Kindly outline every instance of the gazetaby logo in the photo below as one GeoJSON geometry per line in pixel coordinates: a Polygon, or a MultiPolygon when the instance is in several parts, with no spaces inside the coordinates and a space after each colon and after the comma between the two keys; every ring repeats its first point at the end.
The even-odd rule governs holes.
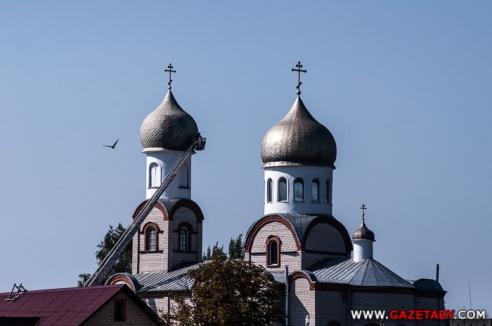
{"type": "Polygon", "coordinates": [[[389,319],[394,320],[441,320],[452,319],[454,315],[455,311],[453,310],[425,310],[391,310],[389,313],[389,319]]]}
{"type": "Polygon", "coordinates": [[[351,310],[352,319],[357,320],[388,320],[386,319],[395,320],[439,320],[462,319],[466,319],[470,320],[475,319],[486,319],[486,310],[472,310],[474,309],[466,310],[440,310],[418,309],[413,310],[409,309],[405,310],[401,310],[393,309],[387,314],[385,310],[351,310]]]}

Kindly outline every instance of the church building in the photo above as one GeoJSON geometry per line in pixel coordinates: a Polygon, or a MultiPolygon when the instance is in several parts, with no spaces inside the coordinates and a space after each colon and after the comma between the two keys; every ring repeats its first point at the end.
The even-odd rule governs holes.
{"type": "MultiPolygon", "coordinates": [[[[335,139],[329,130],[311,115],[300,96],[300,74],[304,71],[300,62],[292,70],[298,73],[297,96],[284,118],[268,130],[261,145],[261,157],[263,162],[264,180],[264,192],[264,216],[252,222],[245,239],[245,259],[262,266],[281,284],[288,282],[286,321],[289,325],[339,325],[425,325],[444,325],[444,321],[360,320],[353,318],[351,311],[364,310],[383,310],[444,309],[445,292],[437,281],[429,279],[405,280],[374,258],[373,247],[376,237],[365,223],[365,204],[362,208],[361,226],[350,234],[341,221],[332,215],[333,181],[337,151],[335,139]]],[[[133,238],[132,274],[123,273],[112,275],[107,284],[126,284],[154,310],[160,314],[172,314],[174,305],[172,297],[176,295],[188,295],[192,284],[186,276],[186,272],[202,262],[202,227],[205,220],[199,205],[191,199],[191,182],[192,163],[190,157],[180,169],[177,176],[166,190],[133,238]]],[[[161,104],[144,119],[141,128],[141,142],[146,159],[146,200],[135,209],[134,218],[160,185],[179,158],[189,147],[198,130],[195,120],[179,106],[169,86],[169,90],[161,104]]]]}

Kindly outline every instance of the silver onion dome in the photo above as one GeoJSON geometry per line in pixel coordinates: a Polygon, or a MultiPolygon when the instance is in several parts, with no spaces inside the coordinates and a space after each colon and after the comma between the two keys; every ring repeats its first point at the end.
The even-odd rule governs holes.
{"type": "Polygon", "coordinates": [[[352,239],[355,240],[368,240],[375,241],[375,237],[374,232],[369,229],[365,224],[365,222],[363,218],[361,226],[353,233],[352,239]]]}
{"type": "Polygon", "coordinates": [[[263,139],[261,150],[261,155],[264,167],[282,165],[288,165],[292,164],[301,165],[310,165],[334,167],[337,152],[335,139],[328,129],[323,125],[314,119],[307,109],[299,95],[292,107],[285,117],[275,125],[269,129],[263,139]]]}
{"type": "Polygon", "coordinates": [[[169,90],[162,102],[158,107],[145,118],[141,126],[140,137],[143,148],[163,148],[168,150],[183,151],[187,150],[191,144],[193,139],[198,133],[198,129],[195,121],[192,116],[185,112],[178,104],[173,95],[171,90],[169,90]]]}

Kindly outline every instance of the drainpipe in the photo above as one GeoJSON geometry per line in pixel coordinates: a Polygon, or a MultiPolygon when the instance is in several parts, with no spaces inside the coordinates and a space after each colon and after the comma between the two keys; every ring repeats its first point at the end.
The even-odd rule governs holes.
{"type": "Polygon", "coordinates": [[[285,325],[288,326],[289,324],[289,278],[288,274],[289,272],[288,265],[286,265],[285,268],[285,325]]]}

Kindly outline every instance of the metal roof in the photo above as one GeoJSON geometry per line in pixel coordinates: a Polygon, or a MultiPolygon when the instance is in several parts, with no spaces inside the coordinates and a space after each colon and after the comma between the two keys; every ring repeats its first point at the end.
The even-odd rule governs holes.
{"type": "Polygon", "coordinates": [[[188,271],[197,267],[201,264],[195,264],[169,272],[148,272],[135,274],[134,277],[138,283],[138,288],[137,292],[169,291],[185,291],[191,289],[193,282],[187,275],[188,271]]]}
{"type": "Polygon", "coordinates": [[[352,258],[335,258],[325,260],[311,268],[311,271],[321,283],[343,283],[355,286],[380,287],[393,287],[414,288],[410,283],[374,259],[368,259],[358,262],[354,262],[352,258]]]}
{"type": "Polygon", "coordinates": [[[326,166],[333,167],[336,159],[337,151],[335,139],[328,129],[314,118],[308,111],[299,95],[292,107],[283,119],[268,130],[263,139],[261,150],[261,155],[264,167],[291,164],[326,166]]]}
{"type": "Polygon", "coordinates": [[[80,325],[89,319],[115,296],[123,290],[144,312],[157,322],[159,320],[158,316],[125,285],[108,285],[106,286],[99,286],[68,288],[29,291],[23,292],[14,300],[10,301],[5,300],[10,297],[11,293],[0,293],[0,316],[17,318],[32,317],[40,318],[38,325],[80,325]]]}
{"type": "Polygon", "coordinates": [[[158,107],[145,118],[141,126],[140,134],[141,142],[143,148],[164,148],[168,150],[185,151],[191,144],[193,139],[198,133],[198,128],[193,117],[183,110],[176,101],[170,89],[162,102],[158,107]]]}
{"type": "Polygon", "coordinates": [[[358,239],[364,240],[368,240],[375,241],[375,236],[373,231],[366,227],[365,222],[363,218],[361,226],[353,233],[352,239],[355,240],[360,240],[358,239]]]}

